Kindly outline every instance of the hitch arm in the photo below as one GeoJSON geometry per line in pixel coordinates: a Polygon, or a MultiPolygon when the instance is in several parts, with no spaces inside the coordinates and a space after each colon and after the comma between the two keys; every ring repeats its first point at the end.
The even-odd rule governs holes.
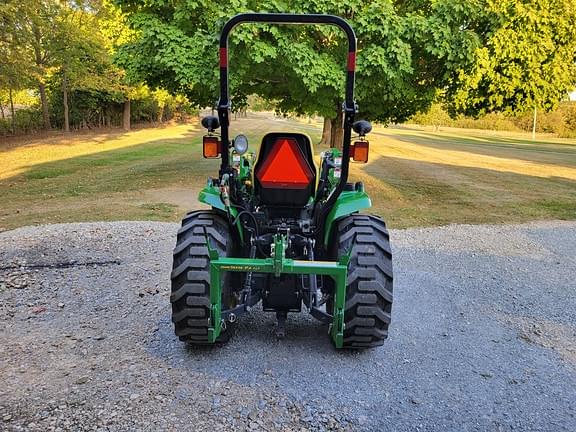
{"type": "Polygon", "coordinates": [[[243,272],[272,273],[276,275],[285,274],[325,275],[333,278],[336,285],[333,320],[331,324],[329,332],[337,348],[341,348],[343,344],[344,322],[344,309],[346,293],[347,271],[349,255],[340,258],[338,262],[328,261],[315,261],[295,260],[285,257],[286,237],[282,235],[276,234],[274,241],[273,251],[275,256],[264,259],[218,257],[218,253],[207,242],[210,258],[210,299],[211,307],[210,326],[208,332],[209,342],[215,342],[222,330],[221,315],[221,273],[226,271],[243,272]]]}

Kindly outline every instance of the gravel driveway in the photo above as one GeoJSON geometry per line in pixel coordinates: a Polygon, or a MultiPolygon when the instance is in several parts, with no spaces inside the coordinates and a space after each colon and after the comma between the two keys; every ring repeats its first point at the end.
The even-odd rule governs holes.
{"type": "Polygon", "coordinates": [[[326,328],[304,314],[289,316],[287,339],[278,343],[273,337],[274,316],[257,310],[242,317],[236,336],[224,347],[188,349],[173,336],[169,307],[169,271],[176,224],[126,222],[39,226],[0,233],[0,430],[199,430],[257,430],[524,431],[576,431],[576,222],[556,222],[501,226],[457,226],[392,231],[396,277],[393,319],[389,340],[379,349],[360,353],[338,352],[331,347],[326,328]]]}

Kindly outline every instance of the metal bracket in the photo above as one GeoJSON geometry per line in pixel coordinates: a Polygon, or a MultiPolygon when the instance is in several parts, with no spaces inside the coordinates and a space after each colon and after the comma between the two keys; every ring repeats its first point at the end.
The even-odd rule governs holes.
{"type": "Polygon", "coordinates": [[[222,329],[221,320],[222,316],[221,305],[221,273],[226,271],[241,272],[272,273],[276,275],[285,274],[325,275],[334,278],[336,285],[333,320],[330,329],[330,334],[337,348],[342,348],[343,344],[344,320],[344,309],[346,293],[347,269],[349,258],[349,254],[340,257],[338,261],[312,261],[296,260],[284,257],[287,245],[286,235],[276,234],[274,240],[271,257],[267,259],[218,257],[217,251],[211,247],[207,237],[207,245],[210,258],[210,292],[211,314],[210,321],[211,325],[208,331],[208,340],[212,343],[216,341],[222,329]]]}
{"type": "Polygon", "coordinates": [[[210,240],[208,236],[206,227],[204,226],[203,225],[203,229],[206,242],[206,246],[208,251],[209,258],[212,262],[212,260],[217,260],[219,257],[218,251],[215,249],[211,247],[210,240]]]}
{"type": "Polygon", "coordinates": [[[345,270],[334,277],[336,288],[334,295],[334,304],[333,319],[330,330],[332,338],[337,348],[342,348],[344,341],[344,330],[345,326],[344,321],[344,311],[346,299],[347,275],[347,270],[352,250],[349,250],[347,254],[343,255],[338,258],[338,265],[345,269],[345,270]]]}
{"type": "Polygon", "coordinates": [[[352,252],[352,249],[349,249],[346,254],[343,255],[338,258],[338,262],[339,264],[344,266],[348,266],[352,252]]]}
{"type": "Polygon", "coordinates": [[[213,281],[212,276],[215,270],[211,264],[219,260],[219,255],[217,250],[211,246],[209,237],[208,236],[206,226],[204,226],[203,229],[206,242],[206,247],[208,251],[208,255],[210,260],[210,272],[211,278],[209,290],[210,292],[210,314],[209,319],[210,325],[208,329],[208,340],[210,343],[214,343],[220,334],[221,328],[221,298],[220,275],[217,270],[213,281]]]}
{"type": "Polygon", "coordinates": [[[275,234],[274,237],[273,249],[271,255],[273,262],[274,275],[278,278],[283,271],[285,263],[285,253],[287,245],[286,244],[286,236],[279,234],[275,234]]]}

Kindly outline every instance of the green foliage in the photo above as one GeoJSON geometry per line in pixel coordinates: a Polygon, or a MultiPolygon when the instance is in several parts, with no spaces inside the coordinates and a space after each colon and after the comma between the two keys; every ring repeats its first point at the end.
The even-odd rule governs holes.
{"type": "MultiPolygon", "coordinates": [[[[452,119],[439,103],[435,103],[427,112],[415,114],[407,122],[425,126],[432,126],[437,130],[442,126],[447,127],[501,131],[520,131],[531,132],[533,125],[533,112],[521,113],[516,115],[501,113],[490,113],[477,117],[460,115],[452,119]]],[[[538,112],[536,132],[541,133],[550,133],[562,138],[569,138],[576,137],[576,102],[563,102],[556,109],[549,112],[538,112]]]]}
{"type": "Polygon", "coordinates": [[[0,41],[0,53],[8,59],[0,68],[0,88],[17,89],[35,87],[39,89],[43,111],[45,116],[45,126],[49,127],[49,110],[45,87],[49,82],[54,87],[56,77],[62,81],[61,88],[71,91],[82,89],[86,91],[102,91],[108,93],[121,93],[125,91],[121,79],[120,71],[112,65],[110,56],[105,47],[105,40],[99,29],[98,15],[101,5],[99,1],[49,0],[39,2],[35,0],[6,0],[0,7],[0,33],[4,35],[0,41]]]}
{"type": "MultiPolygon", "coordinates": [[[[125,24],[123,13],[108,0],[79,1],[73,0],[48,0],[40,2],[33,0],[8,0],[0,5],[0,54],[4,60],[0,63],[0,104],[5,117],[10,114],[10,94],[15,105],[32,106],[36,104],[28,90],[18,91],[32,87],[41,88],[46,96],[40,101],[52,126],[65,127],[65,99],[69,108],[68,112],[69,122],[72,128],[78,128],[120,125],[124,101],[128,98],[133,100],[131,118],[135,121],[160,121],[177,117],[182,118],[192,109],[186,98],[173,96],[164,90],[150,91],[147,87],[127,85],[123,71],[112,63],[112,57],[118,45],[130,41],[135,35],[125,24]]],[[[36,108],[24,111],[18,106],[13,125],[16,133],[25,133],[38,129],[36,108]]],[[[1,125],[0,135],[6,135],[12,129],[11,118],[6,118],[1,125]]]]}
{"type": "Polygon", "coordinates": [[[271,101],[263,98],[257,95],[250,95],[247,99],[248,105],[250,110],[258,112],[269,111],[276,111],[277,107],[275,101],[271,101]]]}
{"type": "MultiPolygon", "coordinates": [[[[518,112],[536,106],[549,109],[560,100],[568,89],[576,85],[574,64],[576,39],[572,30],[576,27],[573,0],[541,0],[530,2],[515,0],[442,0],[432,1],[354,0],[350,2],[327,0],[285,2],[240,0],[231,2],[197,0],[193,2],[116,0],[138,37],[120,48],[117,59],[131,79],[183,92],[198,106],[211,106],[217,97],[217,44],[219,32],[225,20],[237,13],[248,11],[326,13],[342,16],[351,22],[358,36],[357,87],[356,94],[362,115],[380,121],[402,121],[417,112],[426,111],[439,89],[446,90],[446,98],[452,113],[463,112],[472,116],[494,111],[518,112]]],[[[254,94],[276,101],[279,111],[335,117],[343,95],[345,39],[334,27],[245,25],[235,29],[230,41],[231,93],[235,105],[245,105],[247,95],[254,94]]]]}
{"type": "MultiPolygon", "coordinates": [[[[12,91],[12,100],[13,104],[17,106],[21,106],[36,107],[39,102],[37,92],[26,89],[22,90],[12,91]]],[[[0,105],[1,117],[3,118],[10,115],[10,91],[7,89],[0,89],[0,105]]]]}
{"type": "MultiPolygon", "coordinates": [[[[244,11],[323,13],[340,15],[352,23],[358,38],[356,98],[360,109],[360,116],[382,122],[400,122],[419,112],[426,112],[441,90],[444,103],[451,115],[483,116],[491,112],[516,113],[552,110],[576,84],[576,9],[572,0],[354,0],[346,2],[331,0],[299,0],[288,2],[273,0],[181,0],[4,0],[0,5],[0,100],[4,111],[8,105],[6,94],[20,95],[19,90],[37,88],[42,96],[47,85],[50,102],[43,96],[40,104],[56,125],[63,124],[63,89],[69,91],[70,119],[75,124],[94,121],[99,125],[129,97],[138,118],[159,121],[198,107],[213,106],[218,94],[218,37],[225,20],[244,11]],[[138,97],[138,88],[143,81],[158,94],[138,97]]],[[[247,108],[251,94],[271,102],[278,112],[337,117],[343,98],[347,41],[339,29],[329,26],[282,26],[255,24],[236,27],[230,39],[230,83],[234,111],[247,108]]],[[[545,130],[559,130],[560,116],[545,130]]],[[[561,114],[564,123],[572,125],[571,114],[561,114]]]]}
{"type": "MultiPolygon", "coordinates": [[[[21,133],[27,134],[37,132],[43,129],[42,111],[37,107],[32,107],[30,108],[25,108],[16,110],[15,113],[14,123],[15,129],[21,133]]],[[[12,129],[11,118],[6,118],[4,119],[0,119],[0,136],[6,136],[12,134],[12,129]]]]}
{"type": "Polygon", "coordinates": [[[409,121],[421,125],[429,125],[434,126],[435,130],[439,130],[441,126],[446,126],[454,124],[452,120],[446,111],[442,108],[440,104],[433,104],[430,108],[426,113],[419,113],[413,116],[409,121]]]}
{"type": "Polygon", "coordinates": [[[456,119],[451,121],[448,125],[455,128],[488,130],[497,131],[515,131],[528,130],[521,127],[516,120],[500,113],[490,113],[476,118],[459,115],[456,119]]]}
{"type": "MultiPolygon", "coordinates": [[[[540,133],[551,133],[564,138],[576,138],[576,102],[563,102],[555,109],[549,112],[538,111],[537,116],[537,127],[536,131],[540,133]]],[[[532,130],[533,113],[529,112],[524,114],[516,116],[514,120],[515,124],[521,129],[527,131],[532,130]]]]}
{"type": "MultiPolygon", "coordinates": [[[[122,125],[124,95],[116,93],[87,89],[71,90],[69,94],[70,118],[70,125],[72,129],[107,127],[117,127],[122,125]]],[[[173,96],[162,90],[152,91],[145,86],[140,86],[133,89],[131,93],[131,122],[136,123],[159,122],[175,119],[184,121],[188,116],[196,113],[191,107],[187,99],[181,96],[173,96]]],[[[49,101],[50,105],[51,119],[55,126],[62,127],[63,123],[63,105],[61,85],[62,81],[56,75],[53,81],[49,83],[50,95],[49,101]]]]}
{"type": "MultiPolygon", "coordinates": [[[[399,121],[429,106],[437,89],[446,83],[445,66],[468,58],[470,51],[461,47],[475,47],[477,39],[472,33],[459,31],[460,19],[444,20],[446,13],[468,13],[443,4],[434,8],[431,15],[424,10],[401,14],[397,3],[387,0],[342,2],[328,1],[292,1],[289,6],[274,1],[264,2],[237,1],[231,2],[198,1],[193,3],[164,0],[143,3],[129,0],[116,0],[128,17],[139,38],[120,48],[117,59],[131,79],[183,92],[199,106],[211,106],[217,98],[218,62],[217,37],[225,20],[235,14],[249,10],[276,12],[328,13],[342,16],[351,21],[357,34],[359,46],[357,96],[362,115],[382,121],[399,121]]],[[[328,26],[279,26],[258,24],[238,26],[230,38],[231,92],[234,104],[244,105],[248,94],[256,94],[270,100],[276,100],[279,111],[335,117],[343,98],[344,71],[346,56],[346,40],[338,29],[328,26]]]]}
{"type": "Polygon", "coordinates": [[[30,81],[35,72],[34,65],[27,56],[22,56],[21,47],[30,42],[31,38],[31,34],[23,30],[27,23],[23,15],[32,10],[32,3],[28,0],[21,3],[13,1],[7,1],[0,3],[0,57],[2,60],[0,63],[0,88],[16,90],[24,88],[30,81]]]}
{"type": "Polygon", "coordinates": [[[535,1],[503,0],[484,0],[476,21],[485,31],[475,30],[481,39],[481,47],[475,50],[472,66],[457,68],[449,87],[448,98],[451,102],[451,110],[469,115],[479,115],[489,112],[517,112],[530,111],[535,108],[551,110],[576,87],[576,10],[573,0],[539,0],[535,1]]]}

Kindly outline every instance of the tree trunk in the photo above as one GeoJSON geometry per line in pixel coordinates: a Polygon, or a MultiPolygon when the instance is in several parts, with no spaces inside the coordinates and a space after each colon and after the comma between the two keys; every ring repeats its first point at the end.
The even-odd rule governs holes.
{"type": "Polygon", "coordinates": [[[10,87],[9,92],[9,96],[11,111],[11,121],[12,129],[12,133],[14,136],[16,131],[15,128],[15,111],[13,101],[13,97],[12,90],[10,87]]]}
{"type": "Polygon", "coordinates": [[[48,107],[45,85],[42,83],[43,84],[39,84],[39,90],[42,108],[44,127],[46,129],[51,129],[48,107]]]}
{"type": "Polygon", "coordinates": [[[160,106],[158,117],[159,123],[163,123],[164,111],[164,106],[160,106]]]}
{"type": "Polygon", "coordinates": [[[65,132],[70,132],[69,117],[68,95],[67,84],[67,80],[66,71],[64,71],[63,74],[63,94],[64,116],[64,128],[65,132]]]}
{"type": "Polygon", "coordinates": [[[3,104],[0,101],[0,110],[3,121],[5,118],[5,113],[3,104]]]}
{"type": "Polygon", "coordinates": [[[535,140],[536,138],[536,134],[537,116],[537,110],[538,109],[534,108],[533,122],[532,133],[532,140],[535,140]]]}
{"type": "Polygon", "coordinates": [[[343,145],[344,132],[343,125],[344,116],[343,118],[343,112],[340,106],[338,106],[337,115],[336,119],[331,119],[331,141],[330,146],[335,148],[342,149],[343,145]]]}
{"type": "MultiPolygon", "coordinates": [[[[46,56],[43,56],[41,48],[42,44],[42,36],[37,25],[33,21],[32,26],[33,35],[34,37],[33,42],[34,58],[35,64],[40,70],[43,76],[45,73],[46,56]]],[[[46,94],[45,84],[43,83],[41,78],[38,84],[42,108],[44,128],[49,130],[51,127],[48,108],[48,104],[46,94]]]]}
{"type": "Polygon", "coordinates": [[[128,99],[124,102],[123,119],[123,129],[127,131],[129,131],[131,127],[130,121],[131,111],[130,103],[130,99],[128,99]]]}
{"type": "Polygon", "coordinates": [[[331,131],[332,121],[329,117],[324,117],[323,124],[322,139],[321,137],[320,145],[328,145],[328,147],[331,143],[331,131]]]}

